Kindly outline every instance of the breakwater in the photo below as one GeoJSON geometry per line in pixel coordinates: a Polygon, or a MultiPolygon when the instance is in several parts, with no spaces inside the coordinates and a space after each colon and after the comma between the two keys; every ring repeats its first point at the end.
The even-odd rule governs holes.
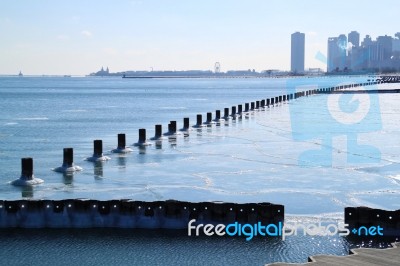
{"type": "Polygon", "coordinates": [[[284,221],[284,206],[270,203],[248,203],[202,202],[195,203],[171,200],[149,202],[129,200],[130,199],[101,201],[86,199],[66,199],[64,200],[30,200],[0,201],[0,228],[117,228],[186,229],[190,220],[196,219],[196,223],[227,224],[234,222],[249,223],[277,224],[284,221]]]}
{"type": "MultiPolygon", "coordinates": [[[[372,208],[362,206],[360,207],[346,207],[344,211],[344,219],[346,224],[349,224],[349,228],[358,228],[363,227],[367,230],[372,227],[376,227],[379,226],[382,230],[384,236],[400,236],[400,209],[392,211],[372,208]]],[[[375,236],[380,237],[376,232],[368,232],[370,236],[375,236]]]]}

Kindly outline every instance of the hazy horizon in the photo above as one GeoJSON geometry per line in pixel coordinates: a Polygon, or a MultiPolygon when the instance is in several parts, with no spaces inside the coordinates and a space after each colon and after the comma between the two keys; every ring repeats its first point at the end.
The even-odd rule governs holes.
{"type": "Polygon", "coordinates": [[[248,1],[207,1],[195,2],[171,0],[127,1],[89,1],[81,2],[38,0],[40,1],[3,1],[0,13],[0,30],[3,36],[0,45],[0,74],[18,74],[19,70],[28,75],[85,75],[98,70],[102,67],[109,67],[111,72],[131,70],[212,70],[215,62],[221,62],[221,71],[245,69],[255,69],[259,71],[270,69],[290,70],[290,35],[297,31],[305,33],[305,68],[326,68],[326,64],[314,57],[319,52],[326,56],[328,38],[348,33],[354,30],[359,32],[361,41],[368,33],[373,39],[384,34],[392,36],[400,30],[394,23],[400,2],[392,0],[380,1],[380,6],[367,4],[363,1],[341,1],[322,3],[318,1],[297,2],[252,0],[248,1]]]}

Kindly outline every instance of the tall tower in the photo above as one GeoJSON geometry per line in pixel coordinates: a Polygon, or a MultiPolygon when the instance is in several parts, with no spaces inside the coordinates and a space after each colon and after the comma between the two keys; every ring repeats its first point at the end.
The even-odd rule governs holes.
{"type": "Polygon", "coordinates": [[[329,72],[336,71],[342,71],[349,67],[349,63],[347,59],[347,39],[346,35],[342,34],[337,37],[332,37],[328,38],[328,67],[327,71],[329,72]]]}
{"type": "Polygon", "coordinates": [[[305,51],[305,33],[296,32],[291,35],[291,72],[296,73],[304,73],[305,51]]]}
{"type": "Polygon", "coordinates": [[[359,47],[360,43],[360,35],[357,31],[353,31],[348,34],[348,42],[352,44],[353,47],[359,47]]]}
{"type": "Polygon", "coordinates": [[[338,38],[336,37],[331,37],[329,38],[328,39],[328,45],[327,68],[327,72],[331,72],[335,70],[338,66],[337,60],[339,53],[338,44],[337,46],[338,40],[338,38]]]}

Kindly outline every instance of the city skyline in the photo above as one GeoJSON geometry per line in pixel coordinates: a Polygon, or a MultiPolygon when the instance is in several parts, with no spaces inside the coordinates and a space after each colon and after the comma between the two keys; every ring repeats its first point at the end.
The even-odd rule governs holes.
{"type": "Polygon", "coordinates": [[[337,37],[332,37],[328,38],[328,45],[327,72],[332,73],[337,72],[341,73],[346,72],[389,72],[400,71],[400,32],[395,33],[394,37],[389,35],[377,36],[375,41],[367,33],[360,43],[360,34],[356,31],[352,31],[346,36],[345,34],[341,34],[337,37]]]}
{"type": "Polygon", "coordinates": [[[213,70],[215,62],[221,62],[221,71],[255,69],[259,71],[270,69],[290,70],[290,35],[297,31],[305,33],[306,42],[305,53],[305,68],[319,68],[326,69],[327,46],[326,41],[329,37],[356,30],[364,37],[367,33],[374,38],[383,35],[393,35],[400,30],[391,22],[397,19],[396,9],[400,4],[396,1],[380,1],[381,6],[390,6],[394,8],[377,8],[360,1],[327,3],[309,1],[305,3],[284,1],[206,1],[191,3],[174,0],[162,1],[122,1],[117,4],[107,1],[90,1],[80,2],[60,1],[56,2],[40,0],[35,2],[29,1],[5,2],[0,11],[0,30],[3,36],[0,45],[0,74],[17,74],[20,70],[25,74],[61,74],[84,75],[107,66],[114,72],[130,70],[186,70],[190,69],[213,70]],[[316,58],[316,53],[324,56],[316,58]]]}

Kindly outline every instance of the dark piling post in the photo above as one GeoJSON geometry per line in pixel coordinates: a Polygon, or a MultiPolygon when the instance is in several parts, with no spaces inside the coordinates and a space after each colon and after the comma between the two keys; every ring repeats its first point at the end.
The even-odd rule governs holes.
{"type": "Polygon", "coordinates": [[[255,103],[253,102],[251,102],[251,110],[254,110],[255,108],[255,103]]]}
{"type": "Polygon", "coordinates": [[[236,116],[236,106],[232,106],[231,110],[232,110],[231,116],[233,117],[236,116]]]}
{"type": "Polygon", "coordinates": [[[224,108],[224,117],[225,119],[229,117],[229,108],[224,108]]]}
{"type": "Polygon", "coordinates": [[[212,113],[211,112],[207,112],[207,119],[206,123],[211,123],[212,119],[212,113]]]}
{"type": "Polygon", "coordinates": [[[266,105],[269,106],[270,104],[270,99],[268,98],[266,102],[266,105]]]}
{"type": "Polygon", "coordinates": [[[262,100],[261,101],[261,107],[265,107],[265,99],[264,99],[262,100]]]}
{"type": "Polygon", "coordinates": [[[190,127],[189,123],[190,125],[189,120],[189,118],[184,118],[183,121],[183,125],[184,123],[183,129],[185,129],[185,130],[189,128],[190,127]]]}
{"type": "Polygon", "coordinates": [[[277,97],[279,96],[275,97],[275,103],[277,104],[279,101],[279,97],[277,97]]]}
{"type": "Polygon", "coordinates": [[[138,143],[145,143],[146,141],[146,129],[139,129],[139,136],[138,143]]]}
{"type": "Polygon", "coordinates": [[[201,126],[202,124],[202,116],[203,115],[199,114],[197,116],[197,122],[196,126],[201,126]]]}
{"type": "Polygon", "coordinates": [[[238,112],[240,115],[243,111],[243,105],[239,104],[241,105],[238,105],[238,112]]]}
{"type": "Polygon", "coordinates": [[[73,165],[73,148],[64,148],[63,151],[63,166],[68,167],[72,167],[73,165]]]}
{"type": "Polygon", "coordinates": [[[245,112],[248,112],[249,110],[249,103],[245,103],[245,112]]]}
{"type": "Polygon", "coordinates": [[[216,110],[216,116],[215,120],[217,121],[221,119],[221,111],[220,110],[216,110]]]}
{"type": "Polygon", "coordinates": [[[279,97],[279,102],[282,102],[282,98],[284,97],[280,96],[279,97]]]}
{"type": "Polygon", "coordinates": [[[118,135],[118,144],[117,148],[120,149],[125,149],[126,145],[126,135],[122,133],[121,133],[119,134],[118,135]]]}
{"type": "Polygon", "coordinates": [[[271,98],[271,105],[274,105],[274,98],[271,98]]]}
{"type": "Polygon", "coordinates": [[[159,125],[155,125],[155,134],[154,139],[157,139],[162,137],[162,125],[158,124],[159,125]]]}
{"type": "Polygon", "coordinates": [[[103,145],[102,140],[94,140],[94,148],[93,157],[102,157],[103,155],[103,145]]]}
{"type": "Polygon", "coordinates": [[[255,108],[258,109],[260,108],[260,101],[256,101],[256,105],[255,108]]]}
{"type": "Polygon", "coordinates": [[[21,177],[22,177],[27,180],[32,180],[33,178],[33,159],[31,158],[22,158],[21,161],[21,177]]]}
{"type": "Polygon", "coordinates": [[[171,124],[170,128],[171,126],[170,130],[170,134],[171,133],[173,134],[177,132],[177,122],[175,121],[170,121],[170,126],[171,124]]]}
{"type": "Polygon", "coordinates": [[[283,101],[286,101],[286,95],[283,95],[283,101]]]}

